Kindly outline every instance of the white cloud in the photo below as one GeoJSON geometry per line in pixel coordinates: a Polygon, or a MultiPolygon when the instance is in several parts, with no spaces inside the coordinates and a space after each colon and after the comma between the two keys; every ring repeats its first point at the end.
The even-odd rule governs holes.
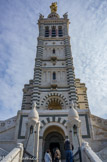
{"type": "MultiPolygon", "coordinates": [[[[44,2],[44,0],[37,1],[33,0],[18,0],[20,1],[14,0],[15,1],[7,0],[1,0],[0,3],[0,67],[0,93],[1,91],[0,100],[0,107],[1,111],[0,118],[5,119],[14,115],[16,115],[17,111],[21,108],[22,96],[22,91],[24,84],[28,83],[33,77],[34,59],[36,54],[36,50],[38,31],[37,20],[40,12],[45,15],[46,18],[50,11],[49,7],[52,1],[53,0],[48,0],[44,2]]],[[[81,79],[81,81],[86,83],[90,108],[92,113],[102,117],[107,117],[106,111],[107,99],[106,100],[107,92],[107,74],[106,76],[107,68],[107,59],[106,55],[107,49],[107,17],[106,19],[107,11],[107,5],[106,1],[95,1],[91,0],[87,1],[83,0],[67,0],[58,1],[58,12],[61,16],[68,11],[70,22],[70,32],[72,49],[72,53],[74,60],[74,64],[76,76],[81,79]]]]}

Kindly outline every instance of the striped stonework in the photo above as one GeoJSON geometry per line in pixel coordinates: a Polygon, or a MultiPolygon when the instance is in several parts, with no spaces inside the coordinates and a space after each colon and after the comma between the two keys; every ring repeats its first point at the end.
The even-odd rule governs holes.
{"type": "Polygon", "coordinates": [[[62,124],[65,128],[67,128],[67,124],[66,126],[67,122],[68,121],[63,118],[55,116],[50,116],[52,117],[46,117],[45,119],[41,120],[40,126],[41,124],[40,128],[42,129],[46,124],[51,123],[58,123],[62,124]]]}

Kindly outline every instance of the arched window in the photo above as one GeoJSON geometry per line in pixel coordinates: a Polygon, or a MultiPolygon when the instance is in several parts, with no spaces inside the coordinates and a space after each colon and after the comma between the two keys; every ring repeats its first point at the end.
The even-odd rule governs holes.
{"type": "Polygon", "coordinates": [[[58,36],[61,37],[63,36],[62,27],[63,26],[59,26],[58,29],[58,36]]]}
{"type": "Polygon", "coordinates": [[[56,37],[56,27],[54,25],[52,28],[52,37],[56,37]]]}
{"type": "Polygon", "coordinates": [[[57,73],[53,72],[53,80],[56,80],[56,74],[57,73]]]}
{"type": "Polygon", "coordinates": [[[53,49],[53,54],[55,54],[55,49],[53,49]]]}
{"type": "Polygon", "coordinates": [[[49,37],[49,27],[47,27],[49,26],[45,27],[45,37],[49,37]]]}

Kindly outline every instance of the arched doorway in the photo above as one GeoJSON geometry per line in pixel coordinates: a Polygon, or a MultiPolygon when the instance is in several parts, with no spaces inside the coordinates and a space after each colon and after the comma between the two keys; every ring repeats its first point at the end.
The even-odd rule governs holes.
{"type": "Polygon", "coordinates": [[[44,134],[44,150],[43,157],[47,149],[50,149],[52,155],[52,159],[54,157],[54,153],[56,148],[58,148],[60,150],[61,154],[61,159],[65,159],[65,155],[64,146],[65,135],[63,131],[60,127],[54,126],[50,126],[52,127],[48,127],[44,134]]]}

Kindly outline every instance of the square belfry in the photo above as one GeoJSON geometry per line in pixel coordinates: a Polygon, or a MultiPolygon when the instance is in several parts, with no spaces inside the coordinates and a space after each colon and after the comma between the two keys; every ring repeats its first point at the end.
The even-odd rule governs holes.
{"type": "Polygon", "coordinates": [[[73,152],[74,156],[74,161],[79,161],[88,162],[87,156],[89,152],[90,157],[95,158],[96,156],[98,162],[98,157],[103,158],[104,153],[105,149],[107,152],[107,120],[98,117],[91,114],[89,109],[87,95],[87,89],[84,83],[81,83],[80,80],[75,78],[71,48],[69,32],[69,20],[66,12],[61,19],[57,12],[57,3],[51,3],[53,4],[50,6],[51,12],[46,19],[41,13],[38,21],[39,33],[37,47],[36,59],[35,60],[34,75],[33,79],[29,81],[29,84],[24,84],[22,106],[15,117],[4,121],[0,121],[0,156],[12,154],[11,150],[16,148],[17,143],[23,143],[23,157],[35,157],[37,162],[41,162],[44,160],[44,156],[47,149],[49,149],[51,153],[52,158],[54,161],[54,152],[57,147],[60,150],[62,162],[64,162],[65,158],[64,141],[69,138],[71,144],[74,146],[73,152]],[[83,152],[86,148],[89,151],[83,152]],[[94,153],[98,151],[98,156],[94,153]]]}

